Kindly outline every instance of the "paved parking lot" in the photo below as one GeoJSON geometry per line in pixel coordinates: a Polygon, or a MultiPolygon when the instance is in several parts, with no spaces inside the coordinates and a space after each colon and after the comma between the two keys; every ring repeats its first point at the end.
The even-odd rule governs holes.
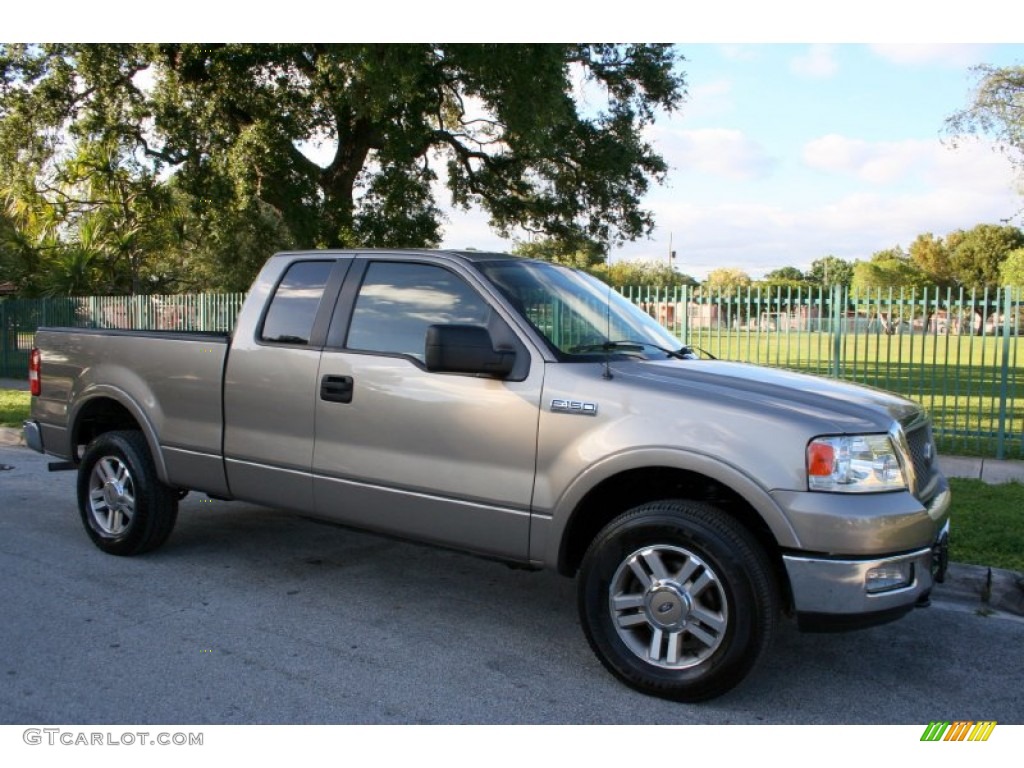
{"type": "Polygon", "coordinates": [[[1020,651],[1024,644],[1024,619],[986,615],[975,606],[941,599],[895,624],[849,634],[803,635],[786,622],[766,662],[741,687],[720,699],[698,705],[675,704],[642,696],[614,681],[592,655],[576,620],[574,583],[549,573],[524,572],[465,555],[369,535],[254,506],[187,497],[175,532],[164,549],[140,558],[115,558],[97,551],[82,532],[74,502],[74,473],[46,473],[45,458],[23,448],[0,447],[0,506],[0,593],[2,597],[0,723],[893,723],[923,725],[938,718],[1024,723],[1020,651]]]}

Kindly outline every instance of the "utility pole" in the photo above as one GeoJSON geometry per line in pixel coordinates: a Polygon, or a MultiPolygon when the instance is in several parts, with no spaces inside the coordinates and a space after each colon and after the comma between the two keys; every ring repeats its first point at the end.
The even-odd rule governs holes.
{"type": "Polygon", "coordinates": [[[669,261],[669,265],[670,269],[674,270],[674,261],[676,258],[676,251],[672,248],[673,242],[673,234],[674,233],[670,232],[670,238],[668,252],[669,261]]]}

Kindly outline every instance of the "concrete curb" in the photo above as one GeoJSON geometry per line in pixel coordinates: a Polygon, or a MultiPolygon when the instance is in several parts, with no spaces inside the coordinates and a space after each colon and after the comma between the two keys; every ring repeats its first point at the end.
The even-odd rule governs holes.
{"type": "Polygon", "coordinates": [[[26,445],[22,428],[4,427],[0,427],[0,445],[5,446],[13,446],[26,445]]]}
{"type": "Polygon", "coordinates": [[[1009,482],[1024,482],[1024,461],[1002,460],[983,458],[951,456],[939,456],[939,463],[941,468],[946,476],[971,479],[978,479],[990,484],[1001,484],[1009,482]]]}
{"type": "Polygon", "coordinates": [[[950,563],[945,582],[935,586],[932,595],[934,600],[951,602],[974,608],[977,613],[992,614],[1004,613],[1024,618],[1024,574],[1006,570],[975,565],[950,563]]]}

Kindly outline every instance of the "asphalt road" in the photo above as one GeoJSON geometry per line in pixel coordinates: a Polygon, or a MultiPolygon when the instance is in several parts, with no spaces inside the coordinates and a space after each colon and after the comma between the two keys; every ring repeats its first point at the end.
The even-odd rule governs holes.
{"type": "Polygon", "coordinates": [[[939,719],[1024,723],[1024,619],[983,615],[972,608],[940,600],[894,624],[847,634],[806,635],[786,621],[766,661],[738,689],[712,702],[688,706],[645,697],[617,683],[591,654],[576,618],[574,583],[550,573],[525,572],[457,553],[377,537],[267,509],[188,496],[167,546],[141,558],[116,558],[97,551],[81,528],[74,500],[74,473],[46,473],[46,459],[24,448],[1,448],[0,507],[0,724],[302,723],[759,724],[920,724],[939,719]]]}

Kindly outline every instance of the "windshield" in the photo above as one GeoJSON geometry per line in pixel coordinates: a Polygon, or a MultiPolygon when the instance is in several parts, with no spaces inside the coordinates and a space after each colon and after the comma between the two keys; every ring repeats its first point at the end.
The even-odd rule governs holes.
{"type": "Polygon", "coordinates": [[[584,273],[544,262],[509,260],[480,263],[476,265],[518,311],[548,342],[564,360],[591,360],[611,355],[625,355],[650,359],[665,359],[667,350],[676,353],[683,345],[648,315],[607,285],[584,273]]]}

